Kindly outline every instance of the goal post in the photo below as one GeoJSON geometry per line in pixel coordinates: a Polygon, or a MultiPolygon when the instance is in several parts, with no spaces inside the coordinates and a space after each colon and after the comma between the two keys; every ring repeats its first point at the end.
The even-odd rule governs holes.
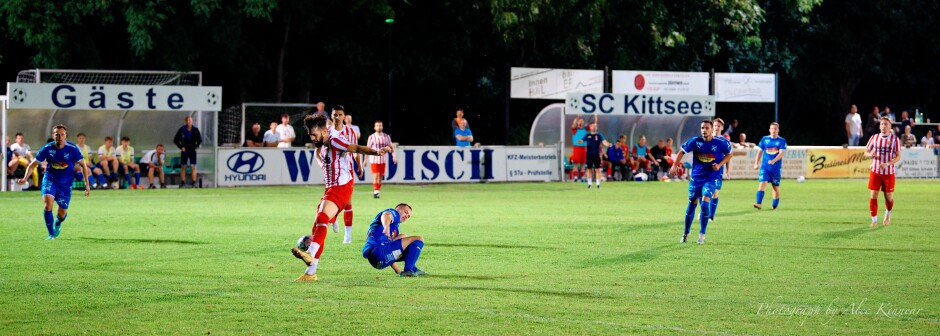
{"type": "MultiPolygon", "coordinates": [[[[289,117],[289,123],[294,127],[296,134],[301,134],[303,118],[307,115],[316,111],[316,104],[302,103],[271,103],[247,102],[237,106],[232,106],[222,111],[219,116],[220,122],[220,147],[238,147],[245,143],[246,134],[251,131],[253,123],[259,123],[262,134],[269,129],[271,122],[281,123],[281,117],[286,113],[289,117]]],[[[300,146],[304,144],[303,137],[298,136],[292,145],[300,146]]]]}

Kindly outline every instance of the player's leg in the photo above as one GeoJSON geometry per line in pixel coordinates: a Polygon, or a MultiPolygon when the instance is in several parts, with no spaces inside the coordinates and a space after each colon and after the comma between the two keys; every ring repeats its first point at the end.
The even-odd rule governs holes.
{"type": "Polygon", "coordinates": [[[133,164],[129,164],[134,172],[134,187],[138,189],[144,189],[140,184],[140,170],[141,168],[139,164],[135,164],[131,163],[133,164]]]}
{"type": "Polygon", "coordinates": [[[890,218],[893,207],[894,201],[893,197],[895,181],[895,175],[881,175],[884,179],[883,190],[886,204],[886,208],[885,217],[883,223],[884,227],[890,225],[890,218]]]}
{"type": "Polygon", "coordinates": [[[882,182],[878,175],[871,171],[869,181],[868,188],[870,191],[870,200],[869,205],[871,218],[871,222],[870,227],[877,227],[878,200],[877,199],[879,191],[882,189],[882,182]]]}
{"type": "MultiPolygon", "coordinates": [[[[180,174],[180,188],[184,188],[186,183],[186,170],[188,165],[183,161],[181,159],[180,174]]],[[[184,160],[185,159],[185,155],[183,155],[184,160]]]]}
{"type": "Polygon", "coordinates": [[[401,239],[402,243],[402,247],[404,252],[402,256],[405,262],[405,266],[401,276],[413,276],[426,275],[427,273],[417,268],[416,263],[424,246],[423,238],[420,236],[410,236],[401,239]]]}
{"type": "Polygon", "coordinates": [[[191,181],[190,183],[193,188],[197,187],[196,186],[197,176],[197,166],[196,153],[194,149],[190,154],[191,168],[191,181]]]}
{"type": "Polygon", "coordinates": [[[55,201],[58,206],[57,216],[55,221],[53,230],[53,234],[56,238],[60,235],[62,223],[66,220],[67,216],[67,210],[69,206],[71,195],[71,188],[62,187],[64,188],[57,188],[55,196],[55,201]]]}
{"type": "Polygon", "coordinates": [[[372,184],[373,188],[373,197],[378,199],[381,187],[381,173],[379,170],[379,164],[374,163],[369,165],[371,170],[373,180],[372,184]]]}
{"type": "Polygon", "coordinates": [[[159,179],[160,188],[166,188],[166,182],[164,170],[162,166],[163,165],[154,165],[154,169],[157,171],[157,175],[159,179]]]}
{"type": "Polygon", "coordinates": [[[710,209],[711,211],[711,199],[715,189],[715,181],[710,181],[703,184],[702,189],[702,200],[700,216],[700,229],[699,238],[697,242],[699,244],[703,244],[705,240],[705,235],[708,223],[711,216],[710,209]]]}
{"type": "Polygon", "coordinates": [[[48,235],[46,240],[51,240],[55,238],[54,225],[54,219],[52,211],[55,203],[55,188],[50,184],[44,183],[42,187],[42,196],[44,207],[44,212],[43,214],[45,226],[46,226],[48,235]]]}
{"type": "Polygon", "coordinates": [[[119,167],[119,161],[115,158],[113,158],[109,160],[109,164],[111,165],[111,172],[110,176],[111,180],[112,183],[117,181],[118,179],[119,167]]]}
{"type": "Polygon", "coordinates": [[[344,237],[343,244],[348,244],[352,242],[352,236],[353,214],[353,209],[351,203],[347,203],[346,207],[343,209],[344,221],[345,232],[344,237]]]}
{"type": "Polygon", "coordinates": [[[680,243],[685,243],[690,232],[692,223],[697,205],[702,195],[702,185],[696,181],[690,181],[688,190],[689,194],[689,202],[685,213],[684,222],[684,232],[680,240],[680,243]]]}
{"type": "Polygon", "coordinates": [[[148,162],[147,167],[148,172],[147,173],[148,189],[155,189],[154,182],[154,168],[153,164],[149,163],[148,162]]]}
{"type": "MultiPolygon", "coordinates": [[[[295,247],[291,249],[295,257],[303,260],[307,266],[305,273],[296,281],[306,281],[317,280],[316,273],[319,260],[322,253],[327,233],[327,226],[331,218],[337,215],[339,208],[333,201],[326,199],[329,196],[324,196],[319,205],[318,210],[312,231],[311,243],[306,251],[301,251],[295,247]]],[[[331,192],[328,189],[327,193],[331,192]]]]}
{"type": "Polygon", "coordinates": [[[779,206],[780,198],[780,196],[779,183],[777,184],[772,184],[773,193],[771,194],[773,195],[772,208],[774,210],[779,206]]]}
{"type": "Polygon", "coordinates": [[[582,179],[582,182],[587,182],[589,190],[592,186],[593,170],[589,162],[585,165],[587,167],[586,168],[584,172],[585,178],[586,179],[582,179]]]}
{"type": "Polygon", "coordinates": [[[769,180],[769,176],[765,170],[761,169],[759,172],[759,185],[758,190],[756,194],[756,201],[753,207],[759,210],[762,208],[762,201],[764,197],[764,192],[766,188],[766,185],[769,180]]]}
{"type": "Polygon", "coordinates": [[[720,177],[716,180],[715,189],[711,198],[711,205],[709,213],[709,220],[713,221],[716,213],[719,199],[719,193],[721,189],[723,181],[720,177]]]}

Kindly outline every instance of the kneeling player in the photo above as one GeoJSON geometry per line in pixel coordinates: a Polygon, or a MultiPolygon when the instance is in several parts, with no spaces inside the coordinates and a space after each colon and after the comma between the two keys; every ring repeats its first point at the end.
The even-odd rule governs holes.
{"type": "Polygon", "coordinates": [[[428,274],[415,266],[424,245],[422,237],[418,236],[409,236],[399,233],[398,229],[400,224],[410,218],[412,210],[411,206],[405,203],[400,203],[394,208],[387,209],[378,213],[369,227],[366,242],[361,253],[375,269],[382,269],[391,266],[394,271],[402,277],[413,277],[428,274]],[[405,264],[403,271],[394,263],[403,260],[405,264]]]}

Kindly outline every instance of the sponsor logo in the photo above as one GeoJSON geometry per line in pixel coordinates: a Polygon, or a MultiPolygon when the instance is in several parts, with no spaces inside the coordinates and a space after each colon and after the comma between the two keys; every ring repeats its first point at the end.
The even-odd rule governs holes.
{"type": "Polygon", "coordinates": [[[265,181],[267,178],[266,174],[255,174],[263,168],[265,163],[264,158],[261,154],[253,151],[241,151],[231,155],[226,162],[228,169],[235,174],[225,174],[223,177],[225,181],[265,181]]]}
{"type": "Polygon", "coordinates": [[[635,78],[634,79],[634,84],[635,88],[639,91],[642,90],[645,86],[645,81],[646,83],[644,76],[641,74],[637,74],[635,78]]]}
{"type": "Polygon", "coordinates": [[[715,161],[715,156],[712,154],[699,154],[697,157],[699,161],[705,163],[709,163],[715,161]]]}

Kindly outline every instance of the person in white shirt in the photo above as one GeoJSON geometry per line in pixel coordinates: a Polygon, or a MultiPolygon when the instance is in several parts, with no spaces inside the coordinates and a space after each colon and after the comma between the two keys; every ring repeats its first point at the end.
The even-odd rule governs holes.
{"type": "Polygon", "coordinates": [[[126,136],[121,138],[121,145],[115,151],[116,158],[119,163],[119,170],[123,171],[125,181],[129,181],[131,182],[130,189],[144,189],[144,186],[139,185],[140,175],[140,166],[135,161],[135,155],[134,148],[130,146],[130,138],[126,136]],[[130,171],[134,171],[134,181],[130,180],[130,171]]]}
{"type": "Polygon", "coordinates": [[[940,147],[935,142],[933,136],[932,130],[928,130],[926,134],[921,140],[921,146],[922,144],[925,148],[929,148],[940,147]]]}
{"type": "Polygon", "coordinates": [[[148,151],[144,154],[140,161],[140,166],[148,169],[147,177],[149,185],[148,189],[157,189],[153,183],[155,170],[159,179],[160,189],[166,189],[163,167],[165,164],[165,150],[163,144],[157,144],[156,149],[148,151]]]}
{"type": "Polygon", "coordinates": [[[296,137],[296,134],[293,128],[289,123],[290,118],[288,114],[283,114],[281,118],[282,122],[281,124],[277,126],[276,130],[279,135],[279,142],[277,146],[279,148],[289,148],[296,137]]]}
{"type": "Polygon", "coordinates": [[[862,119],[858,113],[857,106],[853,104],[851,106],[850,113],[848,113],[845,119],[845,128],[849,146],[858,146],[859,141],[861,137],[862,129],[862,119]]]}
{"type": "Polygon", "coordinates": [[[278,147],[279,145],[280,136],[276,129],[277,129],[278,125],[276,122],[271,122],[270,129],[266,131],[263,137],[263,147],[278,147]]]}

